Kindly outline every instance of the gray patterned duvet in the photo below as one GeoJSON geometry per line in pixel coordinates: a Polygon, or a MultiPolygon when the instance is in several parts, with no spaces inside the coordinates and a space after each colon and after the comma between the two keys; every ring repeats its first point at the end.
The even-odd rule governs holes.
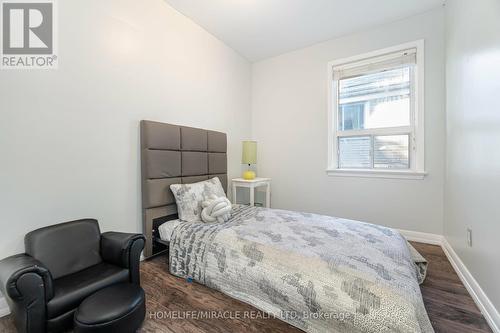
{"type": "Polygon", "coordinates": [[[228,222],[212,224],[198,223],[181,223],[173,231],[170,244],[170,273],[180,277],[191,277],[196,281],[263,310],[307,332],[433,332],[432,328],[423,304],[419,284],[425,275],[425,266],[416,266],[415,261],[424,262],[417,252],[410,249],[404,238],[395,230],[371,224],[326,216],[288,211],[235,205],[232,212],[232,217],[228,222]]]}

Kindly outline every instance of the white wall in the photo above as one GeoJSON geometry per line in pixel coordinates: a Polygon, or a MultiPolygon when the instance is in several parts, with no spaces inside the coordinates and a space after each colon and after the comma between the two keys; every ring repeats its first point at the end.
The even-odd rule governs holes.
{"type": "Polygon", "coordinates": [[[253,138],[259,141],[258,167],[260,175],[273,178],[273,207],[322,213],[361,220],[408,230],[442,234],[443,218],[443,195],[445,142],[444,27],[444,10],[439,8],[430,12],[353,35],[332,40],[256,63],[252,70],[252,126],[253,138]],[[332,177],[326,175],[327,155],[327,65],[329,61],[413,41],[425,38],[425,127],[427,144],[425,148],[426,170],[429,174],[424,180],[377,179],[332,177]]]}
{"type": "Polygon", "coordinates": [[[500,101],[498,97],[500,90],[500,2],[496,0],[471,1],[465,0],[447,0],[447,54],[446,58],[447,80],[447,163],[445,189],[445,213],[444,232],[445,236],[496,308],[500,310],[500,267],[499,263],[500,251],[500,221],[500,101]],[[467,247],[466,228],[472,228],[473,246],[467,247]]]}
{"type": "Polygon", "coordinates": [[[139,126],[141,118],[224,131],[228,134],[229,177],[240,174],[241,139],[250,137],[250,107],[251,73],[250,64],[231,49],[160,0],[140,1],[136,0],[88,1],[59,0],[59,69],[52,71],[0,71],[0,258],[23,250],[23,235],[32,229],[59,222],[85,217],[97,217],[103,230],[118,230],[134,232],[142,230],[140,194],[139,126]]]}

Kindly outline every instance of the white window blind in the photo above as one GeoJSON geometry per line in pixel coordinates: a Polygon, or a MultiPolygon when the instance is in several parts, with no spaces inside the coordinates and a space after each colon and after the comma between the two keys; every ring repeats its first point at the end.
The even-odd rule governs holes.
{"type": "Polygon", "coordinates": [[[416,64],[416,49],[409,49],[399,52],[379,57],[375,57],[361,61],[346,64],[334,67],[334,79],[343,79],[386,70],[409,64],[416,64]]]}

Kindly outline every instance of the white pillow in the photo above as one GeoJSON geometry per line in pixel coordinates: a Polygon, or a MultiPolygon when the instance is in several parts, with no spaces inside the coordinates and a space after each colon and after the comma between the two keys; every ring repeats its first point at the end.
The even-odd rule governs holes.
{"type": "Polygon", "coordinates": [[[220,181],[217,177],[211,179],[191,184],[173,184],[169,186],[176,200],[179,219],[188,222],[197,221],[201,221],[202,203],[212,197],[226,197],[220,181]]]}

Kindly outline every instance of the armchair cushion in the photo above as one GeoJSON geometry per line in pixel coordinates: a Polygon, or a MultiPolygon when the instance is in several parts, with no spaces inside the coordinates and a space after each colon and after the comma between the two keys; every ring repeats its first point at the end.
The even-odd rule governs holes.
{"type": "MultiPolygon", "coordinates": [[[[131,268],[131,260],[135,260],[130,256],[133,255],[133,246],[134,242],[140,242],[141,245],[138,254],[139,255],[144,245],[145,237],[141,234],[137,234],[117,232],[106,232],[101,235],[101,254],[104,261],[117,265],[124,268],[131,268]]],[[[136,260],[140,259],[137,256],[136,260]]]]}
{"type": "Polygon", "coordinates": [[[51,273],[49,271],[41,262],[30,256],[25,254],[19,254],[6,258],[0,261],[0,291],[12,299],[21,299],[23,296],[22,291],[18,289],[17,282],[22,275],[29,273],[34,273],[39,275],[43,281],[45,292],[45,297],[47,300],[53,297],[53,286],[51,273]]]}
{"type": "Polygon", "coordinates": [[[79,272],[54,280],[54,296],[47,304],[47,314],[48,318],[53,318],[72,310],[78,307],[82,300],[97,291],[105,287],[118,283],[129,281],[129,270],[104,262],[103,262],[79,272]]]}
{"type": "Polygon", "coordinates": [[[100,254],[100,232],[97,220],[93,219],[84,219],[75,221],[57,224],[32,231],[25,236],[25,245],[26,253],[41,262],[51,273],[54,279],[77,272],[99,263],[102,261],[100,254]]]}

